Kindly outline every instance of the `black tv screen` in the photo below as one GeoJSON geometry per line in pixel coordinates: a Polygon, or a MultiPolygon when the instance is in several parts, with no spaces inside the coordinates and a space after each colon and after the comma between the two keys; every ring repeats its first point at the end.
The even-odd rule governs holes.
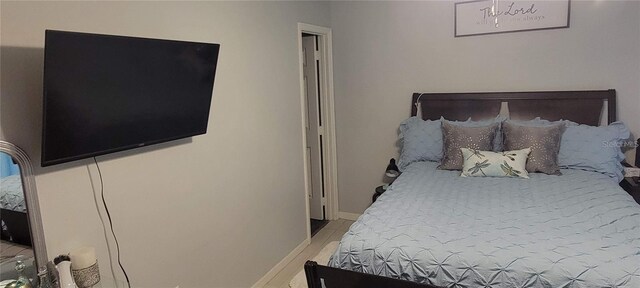
{"type": "Polygon", "coordinates": [[[188,42],[47,30],[45,34],[43,130],[41,166],[47,166],[206,133],[219,48],[219,44],[188,42]]]}

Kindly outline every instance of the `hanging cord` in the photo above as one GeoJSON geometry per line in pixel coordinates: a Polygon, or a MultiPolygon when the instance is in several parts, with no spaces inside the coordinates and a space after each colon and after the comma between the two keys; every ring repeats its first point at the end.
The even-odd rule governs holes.
{"type": "Polygon", "coordinates": [[[111,245],[108,237],[107,226],[105,223],[105,218],[101,212],[100,209],[101,206],[98,203],[98,196],[96,193],[97,189],[94,182],[93,178],[94,178],[89,165],[87,165],[87,170],[89,174],[91,187],[93,192],[92,194],[97,214],[99,218],[103,228],[103,233],[108,253],[109,262],[109,266],[112,278],[113,279],[117,279],[113,266],[114,261],[113,261],[111,245]]]}
{"type": "Polygon", "coordinates": [[[416,116],[417,116],[422,119],[422,113],[420,105],[420,98],[426,93],[421,93],[417,98],[414,104],[416,108],[416,116]]]}
{"type": "Polygon", "coordinates": [[[100,184],[100,188],[102,201],[109,221],[111,231],[114,238],[116,244],[117,256],[117,260],[120,267],[126,279],[128,288],[131,288],[130,281],[127,273],[121,262],[120,257],[120,250],[118,241],[115,233],[113,227],[113,223],[107,205],[106,201],[104,197],[104,184],[100,168],[98,163],[96,157],[93,157],[95,163],[99,174],[100,184]]]}

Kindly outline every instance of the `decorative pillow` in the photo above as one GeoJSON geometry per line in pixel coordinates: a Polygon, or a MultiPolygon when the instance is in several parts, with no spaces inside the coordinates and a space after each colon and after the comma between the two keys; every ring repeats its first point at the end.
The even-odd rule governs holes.
{"type": "MultiPolygon", "coordinates": [[[[502,122],[506,121],[506,116],[498,115],[493,119],[478,121],[472,121],[470,117],[467,121],[449,121],[454,124],[466,127],[478,127],[487,126],[498,122],[498,129],[495,137],[493,143],[493,151],[503,151],[503,141],[502,137],[501,126],[502,122]]],[[[445,120],[442,117],[441,120],[445,120]]]]}
{"type": "Polygon", "coordinates": [[[399,170],[402,171],[411,163],[419,161],[440,161],[442,157],[442,143],[441,120],[432,121],[430,120],[425,121],[415,116],[407,119],[400,124],[400,131],[399,138],[401,145],[401,151],[398,163],[399,170]]]}
{"type": "Polygon", "coordinates": [[[498,122],[484,127],[467,127],[455,125],[447,121],[443,121],[442,125],[443,143],[443,157],[438,169],[449,170],[461,170],[463,165],[463,158],[460,148],[469,148],[477,150],[488,151],[493,150],[493,142],[497,132],[498,122]]]}
{"type": "Polygon", "coordinates": [[[630,133],[627,127],[621,122],[614,122],[607,126],[595,126],[581,125],[571,122],[567,127],[563,135],[558,157],[558,161],[561,168],[577,169],[598,172],[608,175],[618,182],[622,181],[623,177],[623,168],[621,164],[625,157],[621,149],[623,143],[629,139],[630,133]]]}
{"type": "Polygon", "coordinates": [[[484,177],[488,176],[499,177],[514,177],[529,178],[526,168],[527,158],[531,151],[530,148],[520,150],[499,152],[483,151],[476,150],[465,148],[461,148],[464,161],[461,177],[484,177]]]}
{"type": "Polygon", "coordinates": [[[558,164],[558,155],[560,148],[562,135],[565,129],[565,123],[560,123],[547,126],[533,127],[535,126],[523,126],[514,124],[507,120],[503,125],[504,140],[505,150],[518,150],[528,148],[532,148],[525,168],[529,172],[540,172],[551,175],[561,175],[560,168],[558,164]]]}

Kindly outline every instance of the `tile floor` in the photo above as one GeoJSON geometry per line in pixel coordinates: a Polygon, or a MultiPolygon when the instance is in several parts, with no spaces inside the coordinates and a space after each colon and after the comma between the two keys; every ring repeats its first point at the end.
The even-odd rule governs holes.
{"type": "Polygon", "coordinates": [[[316,234],[312,237],[310,245],[308,246],[290,262],[266,284],[265,288],[287,288],[290,281],[303,267],[304,263],[315,256],[327,243],[334,241],[339,241],[354,221],[340,219],[331,221],[316,234]]]}

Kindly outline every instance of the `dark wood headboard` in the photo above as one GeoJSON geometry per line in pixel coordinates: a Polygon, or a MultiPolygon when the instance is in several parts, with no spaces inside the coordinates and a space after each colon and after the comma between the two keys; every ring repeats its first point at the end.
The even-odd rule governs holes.
{"type": "Polygon", "coordinates": [[[607,90],[577,91],[513,92],[450,93],[414,93],[412,99],[412,106],[411,115],[416,117],[418,105],[421,109],[422,119],[436,120],[442,117],[449,120],[467,120],[470,116],[472,120],[483,120],[493,118],[500,113],[502,102],[507,102],[510,120],[528,120],[538,117],[552,121],[563,119],[586,125],[599,126],[604,105],[607,104],[607,117],[608,123],[616,122],[616,92],[612,89],[607,90]]]}

